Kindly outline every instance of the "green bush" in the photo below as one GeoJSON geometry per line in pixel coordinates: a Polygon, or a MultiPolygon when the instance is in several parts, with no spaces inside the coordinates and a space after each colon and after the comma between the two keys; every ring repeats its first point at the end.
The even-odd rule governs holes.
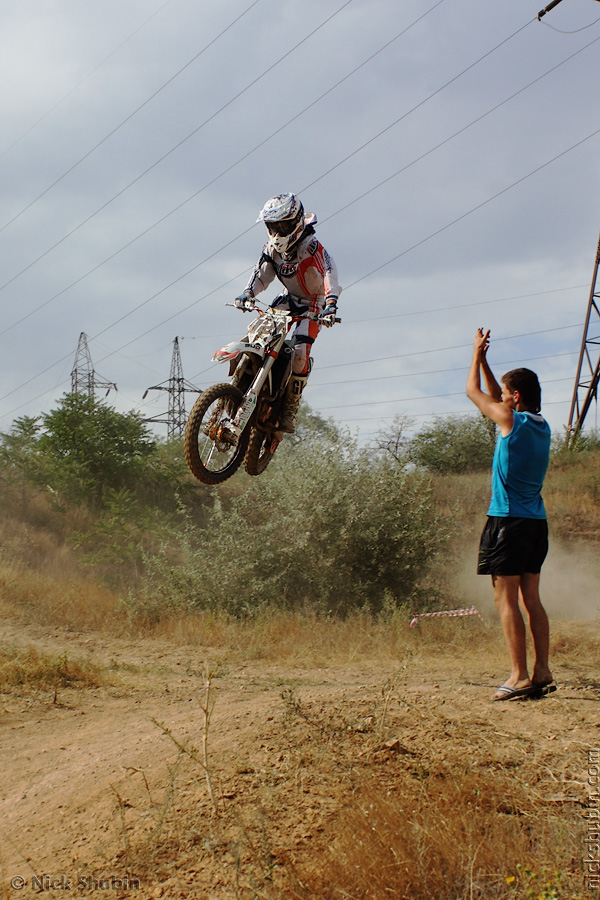
{"type": "Polygon", "coordinates": [[[160,595],[168,606],[214,608],[237,615],[251,615],[267,607],[309,608],[322,614],[342,615],[359,608],[374,612],[409,601],[433,558],[445,542],[445,527],[434,507],[428,478],[421,474],[406,474],[391,462],[370,460],[350,439],[330,434],[306,438],[296,446],[283,447],[263,477],[252,479],[239,475],[245,488],[223,502],[217,492],[206,526],[197,532],[188,525],[177,544],[184,560],[169,564],[167,550],[150,566],[148,580],[138,600],[141,609],[156,608],[155,599],[160,595]]]}
{"type": "Polygon", "coordinates": [[[467,473],[491,469],[496,440],[496,429],[493,422],[480,414],[459,416],[436,417],[432,424],[422,429],[410,442],[409,454],[410,460],[418,466],[442,475],[467,473]]]}

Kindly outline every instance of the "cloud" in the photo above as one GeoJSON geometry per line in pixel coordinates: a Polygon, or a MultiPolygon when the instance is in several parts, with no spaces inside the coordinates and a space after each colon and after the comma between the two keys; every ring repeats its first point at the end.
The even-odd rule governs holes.
{"type": "Polygon", "coordinates": [[[540,24],[523,4],[431,3],[430,13],[416,2],[307,0],[303,3],[227,2],[216,7],[179,0],[154,4],[109,2],[100,9],[79,6],[68,15],[43,1],[0,11],[1,75],[11,89],[0,98],[4,142],[0,148],[0,184],[4,201],[0,226],[0,301],[2,305],[0,429],[7,430],[14,416],[47,411],[68,384],[79,333],[87,331],[93,360],[106,378],[119,384],[116,406],[140,408],[144,388],[168,377],[172,339],[180,334],[185,376],[223,377],[209,365],[215,336],[243,331],[240,315],[223,305],[240,290],[265,238],[253,220],[266,198],[283,190],[300,190],[306,206],[319,214],[319,236],[337,261],[344,290],[340,306],[343,324],[319,338],[307,401],[366,435],[395,413],[442,414],[470,408],[462,395],[473,328],[489,324],[498,343],[498,358],[536,359],[553,428],[566,422],[598,234],[598,142],[590,112],[597,103],[593,62],[597,58],[595,6],[582,0],[562,4],[540,24]]]}

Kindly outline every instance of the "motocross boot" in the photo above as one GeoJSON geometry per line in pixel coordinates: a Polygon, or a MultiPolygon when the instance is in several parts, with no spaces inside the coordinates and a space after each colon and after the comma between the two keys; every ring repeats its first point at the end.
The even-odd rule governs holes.
{"type": "Polygon", "coordinates": [[[293,434],[295,431],[295,426],[302,393],[308,379],[308,375],[298,375],[293,373],[287,386],[283,409],[279,425],[279,430],[286,433],[293,434]]]}

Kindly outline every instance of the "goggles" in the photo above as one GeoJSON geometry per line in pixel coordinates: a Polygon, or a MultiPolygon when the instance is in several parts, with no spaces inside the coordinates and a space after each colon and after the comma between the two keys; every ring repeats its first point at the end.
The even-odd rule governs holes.
{"type": "Polygon", "coordinates": [[[300,216],[297,216],[292,219],[288,219],[277,221],[265,221],[265,224],[269,233],[273,235],[284,237],[293,233],[297,226],[300,220],[300,216]]]}

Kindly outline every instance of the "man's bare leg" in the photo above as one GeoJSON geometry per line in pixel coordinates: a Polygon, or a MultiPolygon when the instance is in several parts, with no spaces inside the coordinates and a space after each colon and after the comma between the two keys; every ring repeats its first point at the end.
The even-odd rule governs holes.
{"type": "Polygon", "coordinates": [[[528,614],[530,628],[533,639],[535,654],[535,663],[532,676],[532,682],[537,685],[549,685],[553,680],[552,674],[549,668],[549,647],[550,639],[548,618],[540,599],[539,588],[540,574],[526,573],[521,578],[521,592],[524,604],[528,614]]]}
{"type": "Polygon", "coordinates": [[[521,576],[501,576],[491,575],[494,589],[494,595],[511,661],[511,672],[509,678],[505,681],[506,686],[518,689],[525,687],[531,684],[527,668],[525,624],[519,606],[519,591],[521,583],[521,576]]]}

